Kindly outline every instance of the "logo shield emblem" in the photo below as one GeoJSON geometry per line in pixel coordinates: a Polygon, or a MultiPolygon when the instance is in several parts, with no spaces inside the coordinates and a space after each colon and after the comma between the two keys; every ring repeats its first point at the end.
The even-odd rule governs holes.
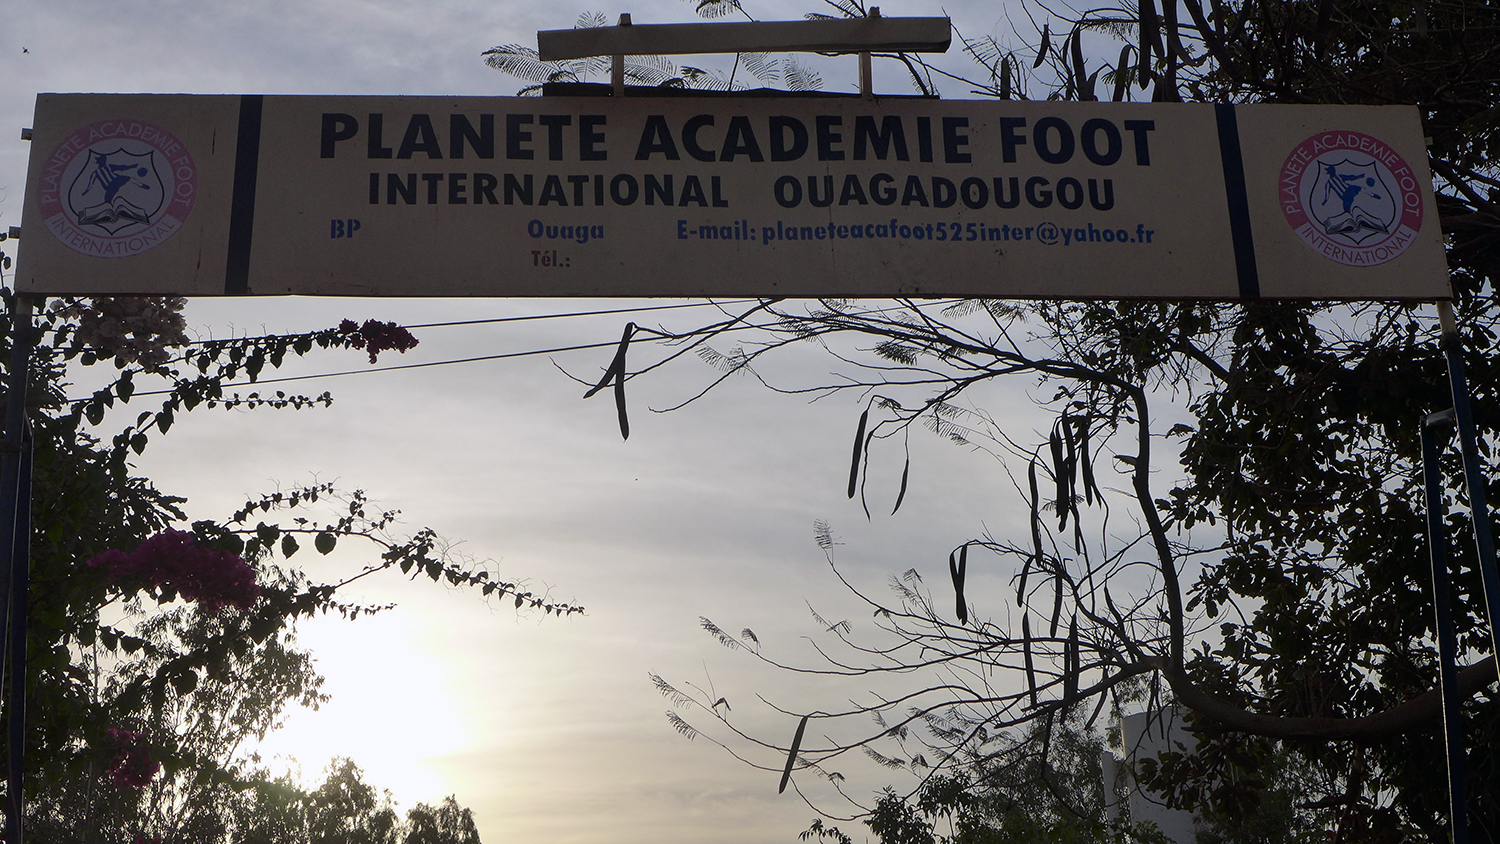
{"type": "Polygon", "coordinates": [[[1357,246],[1374,237],[1389,235],[1398,217],[1398,198],[1394,190],[1387,184],[1373,161],[1357,164],[1345,156],[1333,161],[1331,157],[1316,161],[1317,174],[1308,202],[1309,214],[1321,225],[1326,235],[1357,246]]]}
{"type": "Polygon", "coordinates": [[[154,151],[137,154],[118,147],[112,150],[89,148],[88,162],[74,179],[68,193],[68,207],[80,227],[96,229],[113,236],[133,227],[149,227],[161,211],[166,199],[164,182],[156,168],[154,151]]]}

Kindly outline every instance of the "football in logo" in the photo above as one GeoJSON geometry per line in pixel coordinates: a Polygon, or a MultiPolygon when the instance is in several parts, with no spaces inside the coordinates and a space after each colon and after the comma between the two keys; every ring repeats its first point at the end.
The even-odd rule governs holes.
{"type": "Polygon", "coordinates": [[[1281,207],[1290,226],[1306,245],[1333,261],[1350,266],[1372,266],[1386,263],[1401,254],[1413,241],[1422,224],[1423,204],[1416,173],[1396,151],[1375,137],[1352,131],[1331,131],[1312,136],[1297,146],[1281,167],[1278,190],[1281,207]]]}
{"type": "Polygon", "coordinates": [[[103,121],[76,130],[55,147],[44,163],[39,194],[40,209],[46,226],[59,240],[78,252],[97,257],[123,257],[144,252],[165,241],[181,227],[193,207],[197,189],[197,169],[186,145],[168,131],[145,121],[124,119],[103,121]]]}

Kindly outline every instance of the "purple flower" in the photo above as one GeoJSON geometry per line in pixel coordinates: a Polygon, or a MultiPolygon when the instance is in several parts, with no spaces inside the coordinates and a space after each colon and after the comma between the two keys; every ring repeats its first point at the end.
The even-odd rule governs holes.
{"type": "Polygon", "coordinates": [[[105,566],[110,581],[173,589],[185,599],[199,602],[211,612],[231,605],[247,610],[261,594],[253,571],[238,554],[199,547],[193,534],[176,530],[168,530],[147,539],[129,554],[113,549],[107,550],[86,561],[90,567],[105,566]]]}
{"type": "Polygon", "coordinates": [[[118,787],[139,789],[149,785],[161,767],[161,763],[150,758],[149,747],[144,743],[142,733],[109,727],[107,734],[110,744],[115,748],[115,754],[105,771],[118,787]]]}

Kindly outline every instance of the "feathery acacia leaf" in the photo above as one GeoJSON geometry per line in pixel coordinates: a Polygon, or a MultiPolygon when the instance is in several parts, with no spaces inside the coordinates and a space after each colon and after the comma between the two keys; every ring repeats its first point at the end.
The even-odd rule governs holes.
{"type": "Polygon", "coordinates": [[[697,737],[698,731],[674,711],[668,710],[666,716],[669,722],[676,731],[691,741],[697,737]]]}
{"type": "Polygon", "coordinates": [[[743,645],[738,640],[721,629],[716,624],[706,617],[700,617],[700,623],[701,627],[720,642],[719,643],[732,650],[740,649],[743,645]]]}
{"type": "Polygon", "coordinates": [[[657,674],[650,672],[649,676],[658,692],[668,699],[674,707],[682,707],[692,703],[692,698],[674,687],[657,674]]]}

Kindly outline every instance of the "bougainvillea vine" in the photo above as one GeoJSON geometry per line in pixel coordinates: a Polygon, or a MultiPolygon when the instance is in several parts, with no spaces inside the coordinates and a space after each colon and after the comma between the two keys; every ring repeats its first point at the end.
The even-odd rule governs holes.
{"type": "Polygon", "coordinates": [[[91,567],[105,566],[110,582],[171,589],[185,599],[199,602],[206,610],[215,611],[227,606],[248,609],[261,594],[254,572],[239,555],[224,551],[216,551],[198,545],[194,536],[184,531],[166,530],[146,540],[131,553],[110,549],[89,559],[86,564],[91,567]]]}

